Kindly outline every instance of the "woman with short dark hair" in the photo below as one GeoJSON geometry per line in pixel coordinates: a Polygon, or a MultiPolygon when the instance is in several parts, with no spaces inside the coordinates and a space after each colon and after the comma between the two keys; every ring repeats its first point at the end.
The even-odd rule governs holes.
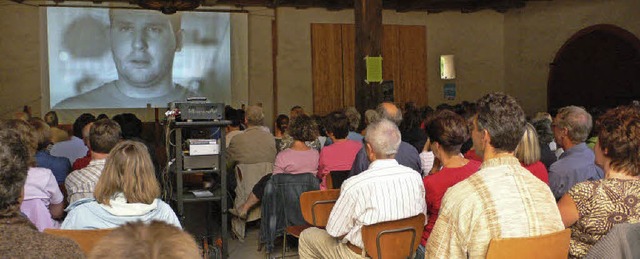
{"type": "Polygon", "coordinates": [[[418,250],[419,255],[415,258],[424,258],[424,248],[437,219],[442,199],[448,188],[467,178],[480,169],[481,162],[464,158],[461,153],[461,147],[466,141],[469,135],[468,128],[465,119],[461,116],[449,110],[441,110],[434,115],[426,124],[426,133],[428,137],[428,143],[431,149],[439,163],[434,163],[442,168],[433,168],[431,174],[424,177],[423,182],[425,187],[428,218],[428,222],[424,229],[421,244],[418,250]]]}
{"type": "Polygon", "coordinates": [[[605,173],[605,178],[599,180],[582,182],[575,185],[559,200],[558,205],[564,225],[572,230],[569,254],[571,258],[585,256],[593,245],[601,238],[606,235],[614,225],[622,223],[640,223],[640,205],[638,201],[640,197],[640,108],[633,106],[622,106],[610,110],[600,117],[597,124],[599,128],[598,141],[594,147],[596,164],[603,168],[605,173]]]}
{"type": "Polygon", "coordinates": [[[348,119],[344,113],[340,112],[335,112],[328,115],[327,122],[328,120],[327,134],[332,141],[331,145],[325,147],[321,150],[318,165],[318,172],[317,177],[322,181],[320,186],[322,190],[326,189],[326,177],[331,171],[350,170],[357,154],[362,147],[362,143],[354,140],[347,139],[350,125],[348,119]]]}

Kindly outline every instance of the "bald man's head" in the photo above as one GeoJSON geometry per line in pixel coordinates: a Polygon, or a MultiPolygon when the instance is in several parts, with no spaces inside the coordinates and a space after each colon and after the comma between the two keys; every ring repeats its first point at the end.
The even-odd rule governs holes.
{"type": "Polygon", "coordinates": [[[401,123],[402,119],[402,114],[399,108],[392,103],[388,102],[383,102],[378,106],[376,110],[378,114],[379,114],[381,119],[387,119],[398,125],[401,123]]]}

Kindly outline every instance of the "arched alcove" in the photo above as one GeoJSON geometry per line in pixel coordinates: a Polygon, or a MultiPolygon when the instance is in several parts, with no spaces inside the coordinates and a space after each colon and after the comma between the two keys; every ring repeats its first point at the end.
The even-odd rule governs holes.
{"type": "Polygon", "coordinates": [[[601,24],[582,29],[571,37],[558,51],[550,68],[548,87],[548,110],[554,112],[559,108],[569,105],[577,105],[587,107],[601,107],[606,108],[628,103],[632,100],[640,99],[640,40],[633,34],[619,27],[613,25],[601,24]]]}

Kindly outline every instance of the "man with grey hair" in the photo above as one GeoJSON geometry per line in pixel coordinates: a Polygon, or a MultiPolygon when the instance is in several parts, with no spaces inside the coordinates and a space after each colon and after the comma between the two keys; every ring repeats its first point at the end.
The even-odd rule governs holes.
{"type": "Polygon", "coordinates": [[[367,130],[365,149],[367,158],[371,163],[367,170],[356,176],[349,178],[343,183],[340,196],[332,210],[325,230],[313,227],[305,230],[300,234],[299,250],[300,258],[362,258],[364,245],[361,231],[362,226],[412,217],[422,213],[426,215],[425,192],[419,173],[408,167],[400,165],[394,158],[401,144],[401,136],[397,126],[389,120],[383,119],[368,125],[367,130]]]}
{"type": "Polygon", "coordinates": [[[235,136],[231,141],[227,150],[227,158],[230,163],[251,164],[266,162],[273,163],[277,152],[276,150],[274,137],[269,133],[263,129],[264,115],[262,108],[258,106],[250,106],[246,108],[245,118],[245,122],[248,126],[244,133],[235,136]]]}
{"type": "Polygon", "coordinates": [[[604,177],[604,173],[600,167],[596,166],[594,162],[595,156],[593,151],[584,143],[590,133],[592,126],[592,117],[585,109],[575,106],[568,106],[560,109],[552,124],[555,142],[566,151],[549,167],[549,184],[557,201],[574,185],[582,181],[602,179],[604,177]]]}
{"type": "MultiPolygon", "coordinates": [[[[418,151],[410,144],[405,142],[401,142],[395,157],[399,164],[409,167],[417,172],[421,172],[421,164],[418,151]]],[[[393,103],[383,102],[376,109],[379,119],[386,119],[398,126],[402,120],[402,115],[401,110],[396,107],[393,103]]],[[[350,172],[349,177],[357,175],[369,167],[369,162],[364,146],[363,147],[356,156],[350,172]]],[[[367,135],[369,134],[367,130],[367,135]]]]}

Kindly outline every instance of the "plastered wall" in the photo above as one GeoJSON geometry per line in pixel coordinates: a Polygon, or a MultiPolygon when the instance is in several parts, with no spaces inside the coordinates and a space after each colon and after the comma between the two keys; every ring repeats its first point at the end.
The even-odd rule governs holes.
{"type": "Polygon", "coordinates": [[[505,87],[507,92],[518,98],[527,113],[532,114],[538,111],[545,111],[547,107],[547,86],[550,64],[554,59],[557,52],[568,39],[581,29],[598,24],[612,24],[627,30],[640,37],[640,20],[638,16],[640,12],[640,0],[593,0],[589,1],[573,0],[558,0],[556,1],[537,1],[527,2],[527,8],[509,11],[505,16],[505,87]]]}

